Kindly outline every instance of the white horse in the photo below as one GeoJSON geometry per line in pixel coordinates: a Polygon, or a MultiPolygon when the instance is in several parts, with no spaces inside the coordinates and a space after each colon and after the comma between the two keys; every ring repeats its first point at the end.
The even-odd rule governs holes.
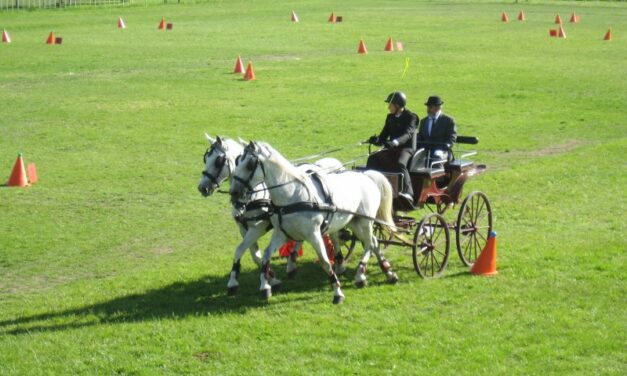
{"type": "Polygon", "coordinates": [[[366,281],[366,266],[372,251],[376,254],[381,268],[390,283],[396,283],[398,279],[397,275],[391,271],[391,266],[380,251],[377,240],[373,233],[374,219],[386,225],[395,232],[392,216],[392,189],[390,183],[381,173],[374,171],[359,172],[347,171],[341,173],[325,175],[321,180],[315,181],[312,177],[294,166],[267,143],[250,142],[233,174],[231,185],[231,200],[235,202],[248,193],[255,185],[265,182],[276,213],[271,219],[274,229],[271,242],[264,252],[260,278],[261,284],[260,289],[262,297],[267,299],[272,295],[270,283],[269,261],[274,251],[289,239],[307,241],[314,247],[323,269],[328,275],[334,290],[334,305],[343,302],[344,298],[339,281],[329,262],[323,242],[322,233],[334,234],[347,226],[363,244],[364,252],[355,279],[358,287],[364,286],[366,281]],[[328,202],[331,196],[333,203],[328,202]]]}
{"type": "MultiPolygon", "coordinates": [[[[258,247],[257,240],[267,233],[271,227],[270,217],[271,205],[268,192],[263,182],[254,187],[255,190],[233,204],[232,215],[237,224],[242,237],[242,241],[235,250],[233,265],[227,285],[229,295],[235,294],[239,286],[238,278],[241,267],[240,261],[244,252],[249,249],[254,262],[261,267],[261,254],[258,247]]],[[[235,168],[237,158],[243,154],[245,144],[230,139],[217,136],[215,140],[210,136],[205,134],[210,146],[203,158],[205,166],[198,188],[201,194],[206,197],[212,195],[222,182],[230,177],[235,168]]],[[[335,158],[325,158],[318,161],[313,165],[307,164],[300,168],[324,172],[328,171],[343,170],[343,165],[335,158]]],[[[296,262],[297,252],[302,243],[298,242],[293,248],[287,264],[287,273],[291,278],[295,275],[297,268],[296,262]]],[[[276,290],[282,282],[270,271],[270,285],[276,290]]],[[[339,242],[333,238],[336,250],[340,250],[339,242]]]]}

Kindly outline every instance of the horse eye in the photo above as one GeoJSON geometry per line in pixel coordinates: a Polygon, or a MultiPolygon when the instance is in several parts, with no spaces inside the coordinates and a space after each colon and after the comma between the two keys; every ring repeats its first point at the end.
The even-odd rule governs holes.
{"type": "Polygon", "coordinates": [[[241,155],[240,155],[236,157],[235,161],[235,165],[238,166],[241,158],[241,155]]]}
{"type": "Polygon", "coordinates": [[[252,171],[255,167],[255,162],[254,158],[250,158],[248,162],[246,168],[247,166],[247,169],[252,171]]]}
{"type": "Polygon", "coordinates": [[[224,164],[225,158],[224,156],[220,156],[216,158],[215,163],[215,167],[219,168],[220,167],[224,164]]]}

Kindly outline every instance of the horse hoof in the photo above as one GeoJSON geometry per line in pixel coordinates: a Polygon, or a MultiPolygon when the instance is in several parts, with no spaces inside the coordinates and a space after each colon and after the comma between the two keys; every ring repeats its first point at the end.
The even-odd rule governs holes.
{"type": "Polygon", "coordinates": [[[294,277],[295,277],[297,273],[297,269],[295,269],[293,270],[288,272],[287,275],[289,279],[294,279],[294,277]]]}
{"type": "Polygon", "coordinates": [[[236,294],[238,290],[238,286],[232,286],[234,287],[229,287],[228,290],[228,296],[232,296],[236,294]]]}
{"type": "Polygon", "coordinates": [[[395,274],[389,278],[388,281],[389,284],[396,284],[399,280],[397,275],[395,274]]]}
{"type": "Polygon", "coordinates": [[[264,300],[268,300],[272,295],[272,290],[270,289],[265,289],[267,290],[262,290],[260,291],[261,297],[264,300]]]}
{"type": "Polygon", "coordinates": [[[355,282],[356,287],[359,288],[364,288],[366,286],[366,282],[365,280],[363,281],[359,281],[355,282]]]}
{"type": "Polygon", "coordinates": [[[344,302],[345,298],[344,296],[334,296],[333,300],[333,304],[342,304],[344,302]]]}
{"type": "Polygon", "coordinates": [[[272,285],[271,288],[272,293],[276,293],[280,291],[281,289],[282,284],[278,283],[280,284],[272,285]]]}
{"type": "Polygon", "coordinates": [[[341,268],[336,268],[335,272],[337,276],[342,275],[346,272],[346,268],[340,267],[341,268]]]}

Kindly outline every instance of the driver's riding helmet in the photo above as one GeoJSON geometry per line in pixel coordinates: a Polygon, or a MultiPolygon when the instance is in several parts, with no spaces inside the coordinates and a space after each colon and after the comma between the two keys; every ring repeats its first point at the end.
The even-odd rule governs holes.
{"type": "Polygon", "coordinates": [[[390,93],[385,101],[387,103],[392,103],[397,105],[402,108],[404,108],[407,102],[407,100],[406,96],[403,92],[398,91],[390,93]]]}

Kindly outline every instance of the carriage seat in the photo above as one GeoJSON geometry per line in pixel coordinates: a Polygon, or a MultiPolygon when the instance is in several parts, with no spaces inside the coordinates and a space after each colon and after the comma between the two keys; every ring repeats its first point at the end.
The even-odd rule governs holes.
{"type": "Polygon", "coordinates": [[[445,169],[444,167],[447,161],[446,159],[428,159],[429,151],[423,148],[419,148],[414,153],[408,164],[408,169],[411,174],[415,174],[419,176],[432,179],[440,177],[445,174],[445,169]]]}

